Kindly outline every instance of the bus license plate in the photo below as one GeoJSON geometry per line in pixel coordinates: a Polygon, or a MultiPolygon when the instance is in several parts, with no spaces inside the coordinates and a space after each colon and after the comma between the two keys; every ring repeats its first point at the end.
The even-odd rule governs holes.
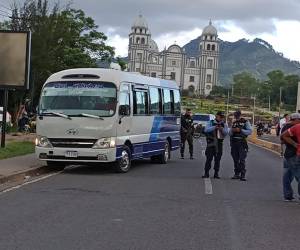
{"type": "Polygon", "coordinates": [[[68,158],[77,158],[78,156],[78,152],[76,151],[66,151],[65,153],[65,157],[68,158]]]}

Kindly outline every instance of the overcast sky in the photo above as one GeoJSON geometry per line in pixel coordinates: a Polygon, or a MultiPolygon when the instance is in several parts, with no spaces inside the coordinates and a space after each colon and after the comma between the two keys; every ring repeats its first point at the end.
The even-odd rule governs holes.
{"type": "MultiPolygon", "coordinates": [[[[300,61],[300,0],[190,0],[186,1],[182,0],[174,0],[170,1],[162,0],[73,0],[73,7],[83,9],[86,13],[94,19],[99,26],[99,30],[104,32],[109,38],[108,43],[116,48],[116,55],[127,56],[128,36],[131,26],[136,16],[140,13],[146,18],[153,38],[157,43],[160,49],[170,45],[175,42],[181,46],[201,35],[202,30],[211,18],[219,33],[219,38],[228,41],[235,41],[243,38],[250,39],[257,37],[261,38],[272,44],[275,49],[291,59],[300,61]]],[[[0,15],[5,13],[8,10],[3,6],[10,7],[11,0],[0,0],[0,15]]],[[[60,0],[61,5],[66,4],[67,0],[60,0]]],[[[49,0],[52,3],[57,1],[49,0]]]]}

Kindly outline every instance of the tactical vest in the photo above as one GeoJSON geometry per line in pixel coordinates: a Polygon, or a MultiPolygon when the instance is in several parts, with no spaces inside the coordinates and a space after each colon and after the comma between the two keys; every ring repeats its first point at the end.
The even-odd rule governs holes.
{"type": "MultiPolygon", "coordinates": [[[[215,137],[217,136],[216,134],[216,130],[213,131],[209,133],[206,133],[206,137],[207,143],[210,143],[215,142],[213,141],[218,138],[215,137]]],[[[217,126],[219,123],[224,129],[224,122],[222,122],[218,123],[216,120],[212,120],[211,122],[210,120],[211,126],[217,126]]],[[[218,139],[219,141],[223,141],[225,139],[218,139]]]]}
{"type": "MultiPolygon", "coordinates": [[[[247,119],[246,121],[244,118],[240,118],[242,119],[233,122],[232,127],[233,128],[247,129],[246,128],[247,119]]],[[[232,138],[240,139],[244,139],[248,136],[244,135],[241,131],[239,132],[235,132],[232,134],[232,138]]]]}
{"type": "Polygon", "coordinates": [[[187,130],[192,130],[193,126],[193,121],[192,117],[184,115],[185,116],[182,116],[181,120],[181,124],[182,128],[186,129],[187,130]]]}

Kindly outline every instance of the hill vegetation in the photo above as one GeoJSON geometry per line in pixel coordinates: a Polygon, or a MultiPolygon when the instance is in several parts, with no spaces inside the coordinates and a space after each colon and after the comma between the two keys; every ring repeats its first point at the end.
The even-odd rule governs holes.
{"type": "MultiPolygon", "coordinates": [[[[282,53],[276,52],[271,45],[262,39],[256,38],[255,40],[251,41],[244,39],[234,42],[221,41],[220,48],[220,59],[219,84],[222,86],[228,86],[232,84],[234,75],[244,72],[251,73],[256,78],[260,80],[266,80],[269,72],[276,70],[280,70],[286,74],[296,74],[300,75],[300,62],[292,61],[284,57],[282,53]]],[[[185,51],[188,56],[199,56],[198,46],[199,48],[200,36],[184,46],[185,51]]]]}

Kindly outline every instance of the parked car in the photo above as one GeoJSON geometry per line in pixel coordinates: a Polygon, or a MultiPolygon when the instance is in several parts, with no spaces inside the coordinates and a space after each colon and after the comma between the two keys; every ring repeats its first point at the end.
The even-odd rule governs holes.
{"type": "MultiPolygon", "coordinates": [[[[0,107],[0,131],[1,131],[3,116],[3,107],[0,107]]],[[[7,111],[6,120],[7,123],[10,127],[11,125],[11,116],[7,111]]]]}
{"type": "Polygon", "coordinates": [[[194,127],[194,132],[193,137],[196,139],[201,138],[199,137],[205,136],[204,131],[204,129],[208,121],[215,119],[215,115],[209,114],[204,114],[196,113],[193,115],[194,127]]]}
{"type": "Polygon", "coordinates": [[[206,125],[208,121],[213,120],[215,119],[215,115],[211,114],[206,114],[196,113],[193,115],[193,119],[194,123],[201,124],[204,128],[205,126],[206,125]]]}

